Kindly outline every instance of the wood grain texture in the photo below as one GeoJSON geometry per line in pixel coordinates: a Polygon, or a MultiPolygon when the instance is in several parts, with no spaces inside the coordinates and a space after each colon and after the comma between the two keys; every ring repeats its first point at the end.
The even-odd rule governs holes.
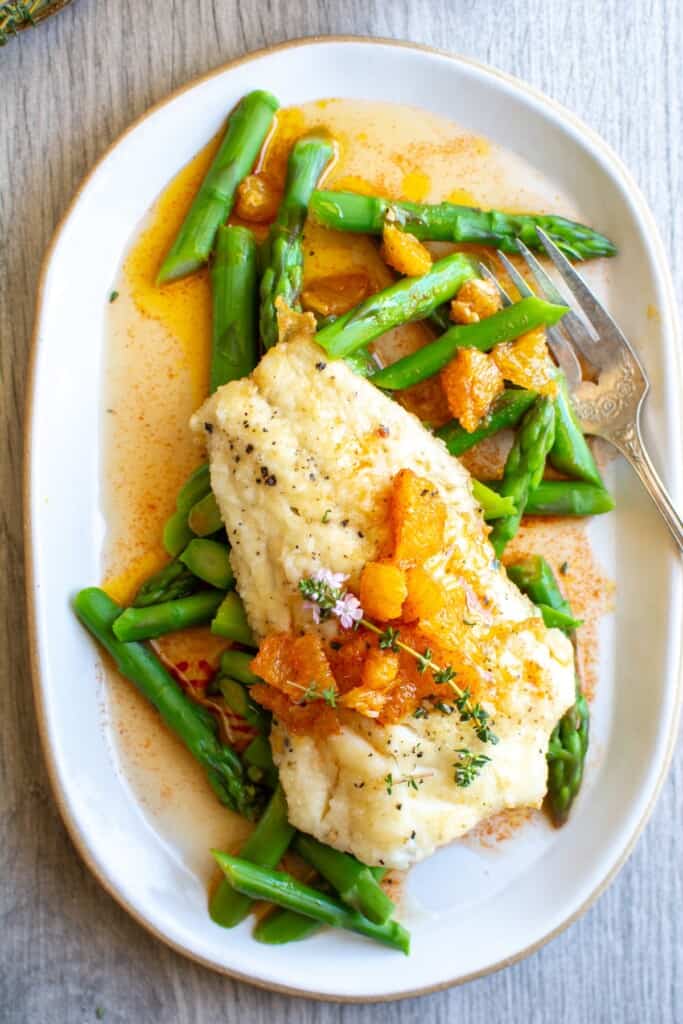
{"type": "Polygon", "coordinates": [[[371,1007],[312,1003],[270,994],[222,978],[185,960],[151,938],[105,894],[76,857],[49,794],[34,722],[24,624],[20,486],[23,396],[37,280],[43,251],[79,180],[110,142],[147,107],[190,78],[250,49],[302,35],[345,33],[391,36],[435,45],[483,60],[528,80],[577,112],[617,149],[640,182],[658,220],[683,300],[683,220],[680,215],[683,144],[682,9],[672,0],[497,0],[399,0],[382,5],[364,0],[244,0],[98,0],[78,0],[62,14],[0,50],[0,417],[0,879],[0,1019],[7,1024],[35,1021],[74,1024],[96,1020],[99,1006],[106,1024],[298,1022],[404,1024],[462,1021],[471,1024],[566,1022],[679,1024],[683,1019],[683,758],[679,752],[652,819],[620,878],[583,919],[532,958],[491,977],[424,999],[371,1007]]]}

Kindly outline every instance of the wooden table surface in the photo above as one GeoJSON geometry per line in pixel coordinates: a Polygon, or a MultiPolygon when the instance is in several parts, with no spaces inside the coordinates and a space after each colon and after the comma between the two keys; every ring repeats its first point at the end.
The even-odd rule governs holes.
{"type": "Polygon", "coordinates": [[[76,1024],[103,1019],[107,1024],[297,1022],[405,1024],[421,1021],[476,1024],[592,1022],[679,1024],[683,1021],[683,757],[679,752],[655,812],[626,867],[598,904],[559,938],[523,963],[458,989],[401,1003],[362,1007],[315,1003],[271,994],[226,979],[189,962],[152,938],[108,897],[79,860],[63,828],[48,787],[34,722],[24,624],[20,479],[21,474],[23,397],[37,280],[43,251],[79,180],[113,139],[150,105],[196,75],[252,49],[298,36],[335,33],[389,36],[423,42],[471,56],[522,77],[573,109],[611,143],[630,167],[651,203],[672,262],[679,296],[683,300],[683,220],[681,216],[683,144],[683,5],[667,0],[399,0],[381,4],[366,0],[190,0],[78,0],[66,11],[0,50],[0,340],[1,344],[0,529],[0,1019],[6,1023],[76,1024]]]}

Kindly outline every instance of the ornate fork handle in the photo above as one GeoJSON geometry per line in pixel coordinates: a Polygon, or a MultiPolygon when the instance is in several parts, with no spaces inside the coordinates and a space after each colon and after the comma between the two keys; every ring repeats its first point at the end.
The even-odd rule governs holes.
{"type": "Polygon", "coordinates": [[[680,550],[683,551],[683,520],[674,507],[666,489],[652,463],[642,442],[638,423],[634,422],[606,436],[630,462],[664,519],[680,550]]]}

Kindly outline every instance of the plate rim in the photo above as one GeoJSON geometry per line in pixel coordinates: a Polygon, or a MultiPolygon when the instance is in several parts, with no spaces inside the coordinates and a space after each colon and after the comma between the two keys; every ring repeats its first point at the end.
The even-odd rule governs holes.
{"type": "Polygon", "coordinates": [[[304,36],[252,50],[196,76],[170,92],[132,121],[105,149],[82,178],[55,227],[41,262],[27,365],[27,385],[24,406],[24,429],[22,483],[24,569],[24,587],[33,699],[39,736],[50,787],[70,840],[83,861],[111,898],[151,935],[185,957],[220,974],[265,990],[307,999],[346,1004],[361,1004],[391,1002],[439,992],[492,974],[529,957],[572,925],[596,902],[626,864],[654,809],[671,766],[683,707],[683,648],[680,654],[676,676],[673,710],[660,770],[648,802],[632,834],[611,869],[576,910],[537,941],[483,969],[451,979],[405,991],[368,996],[326,994],[269,981],[217,963],[198,954],[161,932],[117,889],[93,854],[76,824],[58,774],[55,757],[49,738],[43,695],[41,661],[38,640],[36,609],[37,599],[32,522],[32,476],[31,471],[39,329],[42,320],[47,276],[58,241],[82,194],[98,170],[120,143],[157,111],[200,84],[251,61],[285,50],[328,44],[366,44],[410,50],[441,57],[476,70],[510,85],[568,121],[622,176],[638,215],[648,228],[648,240],[659,270],[664,270],[660,280],[674,339],[674,363],[679,385],[683,384],[683,350],[680,318],[668,259],[655,218],[637,182],[615,150],[574,112],[526,81],[481,61],[429,45],[400,39],[349,34],[304,36]]]}

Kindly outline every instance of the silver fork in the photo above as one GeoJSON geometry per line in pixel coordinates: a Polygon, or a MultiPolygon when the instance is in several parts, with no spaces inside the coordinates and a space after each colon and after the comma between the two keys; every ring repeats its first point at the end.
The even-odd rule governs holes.
{"type": "MultiPolygon", "coordinates": [[[[541,228],[537,228],[537,233],[545,251],[564,281],[586,322],[572,308],[548,335],[550,347],[566,377],[575,410],[585,433],[602,437],[615,446],[630,462],[668,526],[679,547],[683,552],[683,520],[674,507],[670,497],[651,461],[643,443],[640,427],[640,415],[643,402],[649,390],[649,382],[644,369],[632,347],[614,320],[599,302],[577,271],[541,228]],[[568,352],[573,345],[597,372],[596,381],[582,381],[576,353],[572,351],[573,361],[568,352]]],[[[536,284],[540,296],[551,302],[570,305],[538,261],[520,239],[517,246],[536,284]]],[[[498,256],[522,296],[533,294],[526,281],[504,254],[498,251],[498,256]]],[[[501,288],[504,302],[509,299],[501,288]]]]}

